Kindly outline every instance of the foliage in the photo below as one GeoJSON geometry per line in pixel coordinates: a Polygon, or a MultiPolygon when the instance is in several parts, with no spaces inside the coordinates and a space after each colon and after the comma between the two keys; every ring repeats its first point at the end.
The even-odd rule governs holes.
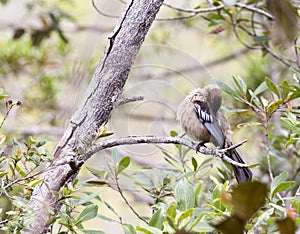
{"type": "MultiPolygon", "coordinates": [[[[87,168],[94,178],[83,181],[77,181],[62,189],[61,197],[62,207],[59,213],[50,222],[59,227],[58,231],[68,230],[72,233],[103,233],[98,230],[87,230],[83,227],[85,222],[92,219],[101,219],[108,222],[120,223],[125,233],[199,233],[210,232],[217,229],[225,233],[242,233],[245,229],[248,233],[259,231],[269,233],[276,231],[294,233],[300,222],[299,214],[300,210],[298,169],[300,164],[299,153],[299,142],[300,126],[296,118],[298,114],[297,109],[291,105],[291,101],[300,98],[300,86],[297,80],[293,83],[284,80],[280,85],[275,85],[268,77],[254,90],[250,90],[241,77],[233,77],[234,89],[222,82],[218,83],[222,90],[237,100],[244,103],[249,107],[243,112],[237,109],[237,113],[254,112],[259,125],[249,122],[249,127],[254,126],[267,136],[263,145],[265,149],[265,158],[271,157],[267,160],[266,173],[270,175],[269,183],[265,184],[257,181],[236,185],[229,183],[231,174],[227,167],[220,169],[216,177],[210,175],[210,181],[205,181],[204,172],[212,169],[212,157],[200,162],[197,156],[189,157],[190,150],[180,145],[174,145],[175,153],[158,146],[166,162],[165,167],[160,170],[150,167],[128,170],[129,167],[135,167],[128,156],[121,158],[117,150],[113,150],[110,162],[101,170],[94,168],[87,168]],[[101,188],[110,188],[118,192],[125,203],[142,223],[135,227],[129,223],[124,223],[117,210],[109,201],[101,198],[101,188]],[[146,218],[137,212],[127,197],[130,193],[140,196],[145,196],[152,200],[148,207],[153,211],[152,216],[146,218]],[[124,177],[136,182],[134,188],[125,192],[119,181],[124,177]],[[275,134],[273,128],[276,116],[281,119],[282,129],[275,134]],[[112,213],[111,217],[99,214],[99,204],[103,205],[112,213]],[[276,165],[283,160],[290,170],[281,172],[277,170],[276,165]],[[88,192],[93,187],[99,188],[94,192],[88,192]],[[153,173],[155,169],[159,176],[155,178],[153,173]],[[279,145],[277,138],[282,139],[279,145]]],[[[1,230],[6,230],[10,232],[21,230],[30,219],[31,215],[30,211],[24,209],[34,187],[43,181],[37,177],[43,170],[45,164],[52,160],[44,146],[45,142],[36,140],[30,137],[22,143],[13,140],[13,148],[10,155],[3,154],[6,147],[2,146],[1,168],[2,192],[9,205],[6,210],[2,210],[1,230]]],[[[260,170],[264,171],[263,159],[260,170]]],[[[172,130],[171,135],[176,136],[176,132],[172,130]]]]}
{"type": "MultiPolygon", "coordinates": [[[[103,231],[86,229],[85,225],[91,220],[98,220],[120,224],[125,233],[204,233],[219,230],[225,233],[261,232],[266,233],[295,233],[300,223],[300,199],[299,182],[300,154],[299,150],[300,138],[299,110],[300,84],[299,69],[299,47],[296,40],[298,33],[296,6],[290,1],[254,1],[204,1],[189,12],[177,9],[174,17],[185,18],[182,22],[187,28],[196,28],[200,21],[206,22],[211,34],[222,36],[222,34],[233,35],[247,48],[261,51],[264,58],[268,54],[288,67],[293,73],[293,78],[275,83],[271,77],[265,77],[263,81],[252,82],[251,77],[257,75],[249,73],[250,81],[235,75],[230,85],[218,81],[221,89],[236,101],[235,105],[244,107],[238,109],[230,108],[231,112],[243,117],[244,122],[238,124],[240,128],[254,129],[259,133],[257,137],[263,140],[259,150],[260,163],[250,166],[256,169],[261,176],[255,182],[238,185],[231,184],[232,174],[230,168],[224,163],[211,157],[202,158],[180,145],[174,145],[171,149],[157,146],[165,162],[162,168],[139,165],[131,160],[131,156],[120,157],[118,150],[112,150],[110,159],[100,168],[86,167],[92,177],[82,181],[77,180],[63,188],[57,196],[62,206],[58,214],[54,214],[49,224],[51,232],[66,233],[104,233],[103,231]],[[127,223],[113,203],[115,199],[120,199],[141,224],[127,223]],[[132,201],[132,197],[147,204],[148,214],[136,210],[136,201],[132,201]],[[118,193],[118,198],[105,199],[102,193],[105,189],[118,193]],[[193,17],[203,10],[224,5],[226,6],[217,10],[212,10],[198,19],[193,17]],[[284,49],[294,45],[296,59],[290,59],[284,49]],[[259,12],[266,10],[276,17],[276,21],[259,12]],[[101,208],[109,210],[110,215],[103,215],[101,208]],[[122,186],[124,180],[127,186],[122,186]]],[[[76,22],[73,17],[61,8],[57,1],[38,1],[34,3],[26,0],[28,12],[37,15],[41,26],[32,30],[22,27],[13,28],[12,37],[5,36],[0,41],[1,85],[5,83],[10,76],[24,77],[26,73],[33,84],[25,91],[23,108],[33,113],[45,111],[46,115],[59,108],[58,91],[64,81],[69,74],[68,65],[60,66],[66,58],[70,49],[68,43],[71,37],[66,36],[62,26],[63,22],[76,22]]],[[[53,159],[47,148],[48,138],[20,136],[14,133],[10,134],[0,133],[0,177],[1,183],[0,216],[0,230],[7,233],[17,233],[28,226],[33,213],[25,208],[35,187],[44,182],[39,175],[45,171],[53,159]]],[[[7,100],[7,94],[0,88],[0,100],[6,109],[0,128],[4,125],[11,110],[21,105],[18,101],[7,100]]],[[[165,44],[171,35],[168,31],[161,30],[157,35],[152,34],[152,39],[165,44]]],[[[102,126],[97,133],[99,140],[112,134],[102,126]]],[[[177,136],[176,131],[171,131],[170,136],[177,136]]],[[[9,0],[0,0],[4,6],[9,0]]],[[[73,1],[65,1],[72,6],[73,1]]],[[[258,73],[256,66],[254,72],[258,73]]]]}

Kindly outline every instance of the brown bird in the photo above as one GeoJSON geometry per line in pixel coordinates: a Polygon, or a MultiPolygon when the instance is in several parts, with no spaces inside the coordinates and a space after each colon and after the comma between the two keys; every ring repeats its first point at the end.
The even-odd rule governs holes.
{"type": "MultiPolygon", "coordinates": [[[[200,145],[211,141],[216,147],[225,148],[229,147],[233,144],[231,138],[232,133],[228,122],[223,114],[219,111],[222,100],[222,95],[221,91],[217,85],[209,85],[201,89],[197,89],[193,91],[183,100],[178,109],[177,118],[180,122],[182,127],[189,137],[196,141],[201,142],[200,145]]],[[[232,167],[238,183],[241,183],[247,181],[251,181],[252,177],[252,173],[248,167],[239,167],[233,164],[232,167]]],[[[245,163],[236,149],[234,149],[226,152],[226,155],[235,161],[241,163],[245,163]]]]}

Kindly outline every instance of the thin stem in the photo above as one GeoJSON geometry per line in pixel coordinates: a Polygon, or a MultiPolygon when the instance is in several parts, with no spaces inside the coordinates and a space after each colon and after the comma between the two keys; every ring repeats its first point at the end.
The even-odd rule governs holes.
{"type": "Polygon", "coordinates": [[[115,18],[119,18],[119,16],[116,16],[105,13],[100,10],[96,5],[94,1],[95,0],[92,0],[92,4],[95,10],[101,15],[106,16],[104,17],[115,18]]]}
{"type": "Polygon", "coordinates": [[[274,16],[273,16],[269,13],[265,11],[255,7],[248,5],[247,5],[240,3],[235,3],[235,6],[238,7],[249,10],[250,11],[257,13],[266,17],[272,20],[274,20],[274,16]]]}
{"type": "Polygon", "coordinates": [[[135,210],[131,205],[127,199],[124,195],[122,190],[119,185],[118,178],[115,178],[116,184],[118,191],[120,194],[122,198],[127,205],[138,218],[144,222],[147,223],[147,222],[144,218],[139,215],[137,211],[135,211],[135,210]]]}
{"type": "MultiPolygon", "coordinates": [[[[264,45],[264,49],[273,57],[285,65],[285,66],[290,67],[291,67],[291,65],[288,61],[272,51],[269,47],[265,46],[264,45]]],[[[294,70],[295,68],[295,71],[300,72],[300,68],[293,67],[294,70]]],[[[289,61],[294,63],[296,62],[294,61],[289,61]]]]}
{"type": "MultiPolygon", "coordinates": [[[[197,9],[187,9],[176,7],[166,3],[164,3],[164,6],[166,6],[172,9],[176,10],[180,12],[191,13],[197,14],[206,13],[223,9],[224,7],[225,9],[225,5],[221,5],[214,7],[205,8],[197,9]]],[[[239,3],[237,3],[233,6],[249,10],[250,11],[257,13],[266,17],[272,20],[275,18],[269,13],[265,11],[258,8],[252,6],[246,5],[239,3]]]]}
{"type": "Polygon", "coordinates": [[[0,125],[0,130],[3,126],[3,125],[9,114],[14,105],[15,104],[11,104],[8,109],[0,125]]]}
{"type": "Polygon", "coordinates": [[[270,156],[270,151],[269,136],[267,127],[267,123],[268,122],[264,121],[263,124],[264,129],[265,133],[264,132],[266,152],[268,167],[268,171],[271,181],[273,181],[274,177],[272,172],[270,156]]]}

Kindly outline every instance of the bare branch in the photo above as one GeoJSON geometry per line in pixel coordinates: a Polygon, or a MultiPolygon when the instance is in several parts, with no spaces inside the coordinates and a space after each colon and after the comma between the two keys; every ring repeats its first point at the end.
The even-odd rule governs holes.
{"type": "Polygon", "coordinates": [[[235,6],[238,7],[249,10],[250,11],[257,13],[266,17],[272,20],[274,20],[274,16],[273,16],[269,13],[265,11],[255,7],[248,5],[247,5],[240,3],[236,3],[235,6]]]}
{"type": "Polygon", "coordinates": [[[236,144],[232,145],[229,147],[225,149],[220,150],[220,151],[225,153],[226,152],[233,149],[240,147],[242,145],[247,142],[247,139],[244,140],[236,144]]]}
{"type": "Polygon", "coordinates": [[[118,106],[126,104],[131,102],[140,101],[144,99],[144,97],[142,96],[137,96],[133,97],[121,99],[119,99],[116,103],[116,107],[118,107],[118,106]]]}
{"type": "Polygon", "coordinates": [[[246,164],[239,163],[233,160],[224,154],[227,152],[227,151],[238,147],[246,142],[246,140],[243,141],[230,147],[225,149],[213,148],[208,148],[204,146],[199,147],[198,144],[193,142],[188,139],[179,137],[168,137],[146,136],[130,136],[126,137],[123,137],[115,139],[111,139],[100,142],[91,147],[87,152],[77,158],[81,161],[85,161],[88,159],[97,152],[98,152],[104,149],[122,145],[146,144],[178,144],[186,146],[196,151],[206,155],[213,155],[221,158],[226,162],[233,165],[240,167],[248,167],[248,165],[246,164]]]}
{"type": "MultiPolygon", "coordinates": [[[[191,13],[197,14],[206,13],[214,11],[220,10],[226,7],[225,5],[220,5],[215,7],[196,9],[186,9],[172,6],[172,5],[165,3],[164,4],[164,5],[172,9],[176,10],[180,12],[191,13]]],[[[266,17],[272,20],[274,20],[274,17],[269,13],[261,9],[251,6],[240,3],[237,3],[233,6],[249,10],[250,11],[257,13],[266,17]]]]}
{"type": "Polygon", "coordinates": [[[143,79],[147,79],[164,78],[173,76],[177,74],[199,71],[204,70],[211,67],[219,65],[223,63],[229,62],[229,61],[247,53],[252,50],[245,48],[243,49],[238,51],[221,58],[217,59],[207,63],[202,64],[198,64],[194,66],[184,68],[175,70],[174,72],[173,70],[169,71],[160,73],[150,73],[144,76],[142,76],[143,79]]]}
{"type": "Polygon", "coordinates": [[[285,65],[285,66],[290,67],[291,67],[298,72],[300,72],[300,68],[293,67],[291,66],[293,65],[288,62],[296,63],[296,66],[297,64],[298,66],[297,61],[292,61],[284,58],[272,51],[269,47],[265,46],[264,47],[264,48],[271,56],[279,61],[285,65]]]}
{"type": "Polygon", "coordinates": [[[116,181],[116,183],[117,189],[121,196],[124,201],[127,205],[138,218],[144,222],[147,223],[147,221],[141,216],[139,214],[133,207],[129,202],[125,196],[119,184],[118,179],[117,177],[115,181],[116,181]]]}
{"type": "Polygon", "coordinates": [[[192,9],[186,9],[175,7],[171,5],[164,3],[164,5],[172,9],[179,11],[179,12],[190,13],[190,15],[181,16],[177,17],[169,18],[159,18],[155,20],[160,21],[166,21],[177,20],[181,20],[191,18],[197,15],[202,13],[206,13],[222,9],[224,6],[223,5],[215,7],[208,8],[204,8],[196,10],[192,9]]]}
{"type": "Polygon", "coordinates": [[[95,0],[92,0],[92,4],[95,10],[101,15],[106,16],[104,17],[115,18],[119,18],[119,16],[116,16],[105,13],[100,10],[96,5],[94,1],[95,0]]]}
{"type": "Polygon", "coordinates": [[[225,8],[225,6],[223,5],[218,6],[214,7],[206,8],[196,9],[198,10],[192,9],[186,9],[172,6],[172,5],[165,3],[163,5],[175,10],[182,12],[191,13],[199,14],[202,13],[206,13],[219,10],[225,8]]]}

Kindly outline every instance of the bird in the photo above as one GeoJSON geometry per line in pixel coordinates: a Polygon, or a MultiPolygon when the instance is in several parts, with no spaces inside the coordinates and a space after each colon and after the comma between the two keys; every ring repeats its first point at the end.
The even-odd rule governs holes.
{"type": "MultiPolygon", "coordinates": [[[[222,112],[219,111],[222,103],[222,92],[218,86],[214,84],[210,84],[203,88],[199,88],[190,92],[188,96],[182,101],[178,108],[177,114],[177,118],[186,134],[193,140],[200,142],[199,146],[209,142],[222,149],[227,148],[233,145],[231,137],[232,133],[230,126],[226,118],[222,112]]],[[[237,182],[241,183],[253,180],[252,179],[252,171],[247,167],[239,167],[235,165],[231,165],[233,169],[237,182]]],[[[224,153],[231,159],[239,163],[246,164],[236,149],[232,149],[224,153]]]]}

